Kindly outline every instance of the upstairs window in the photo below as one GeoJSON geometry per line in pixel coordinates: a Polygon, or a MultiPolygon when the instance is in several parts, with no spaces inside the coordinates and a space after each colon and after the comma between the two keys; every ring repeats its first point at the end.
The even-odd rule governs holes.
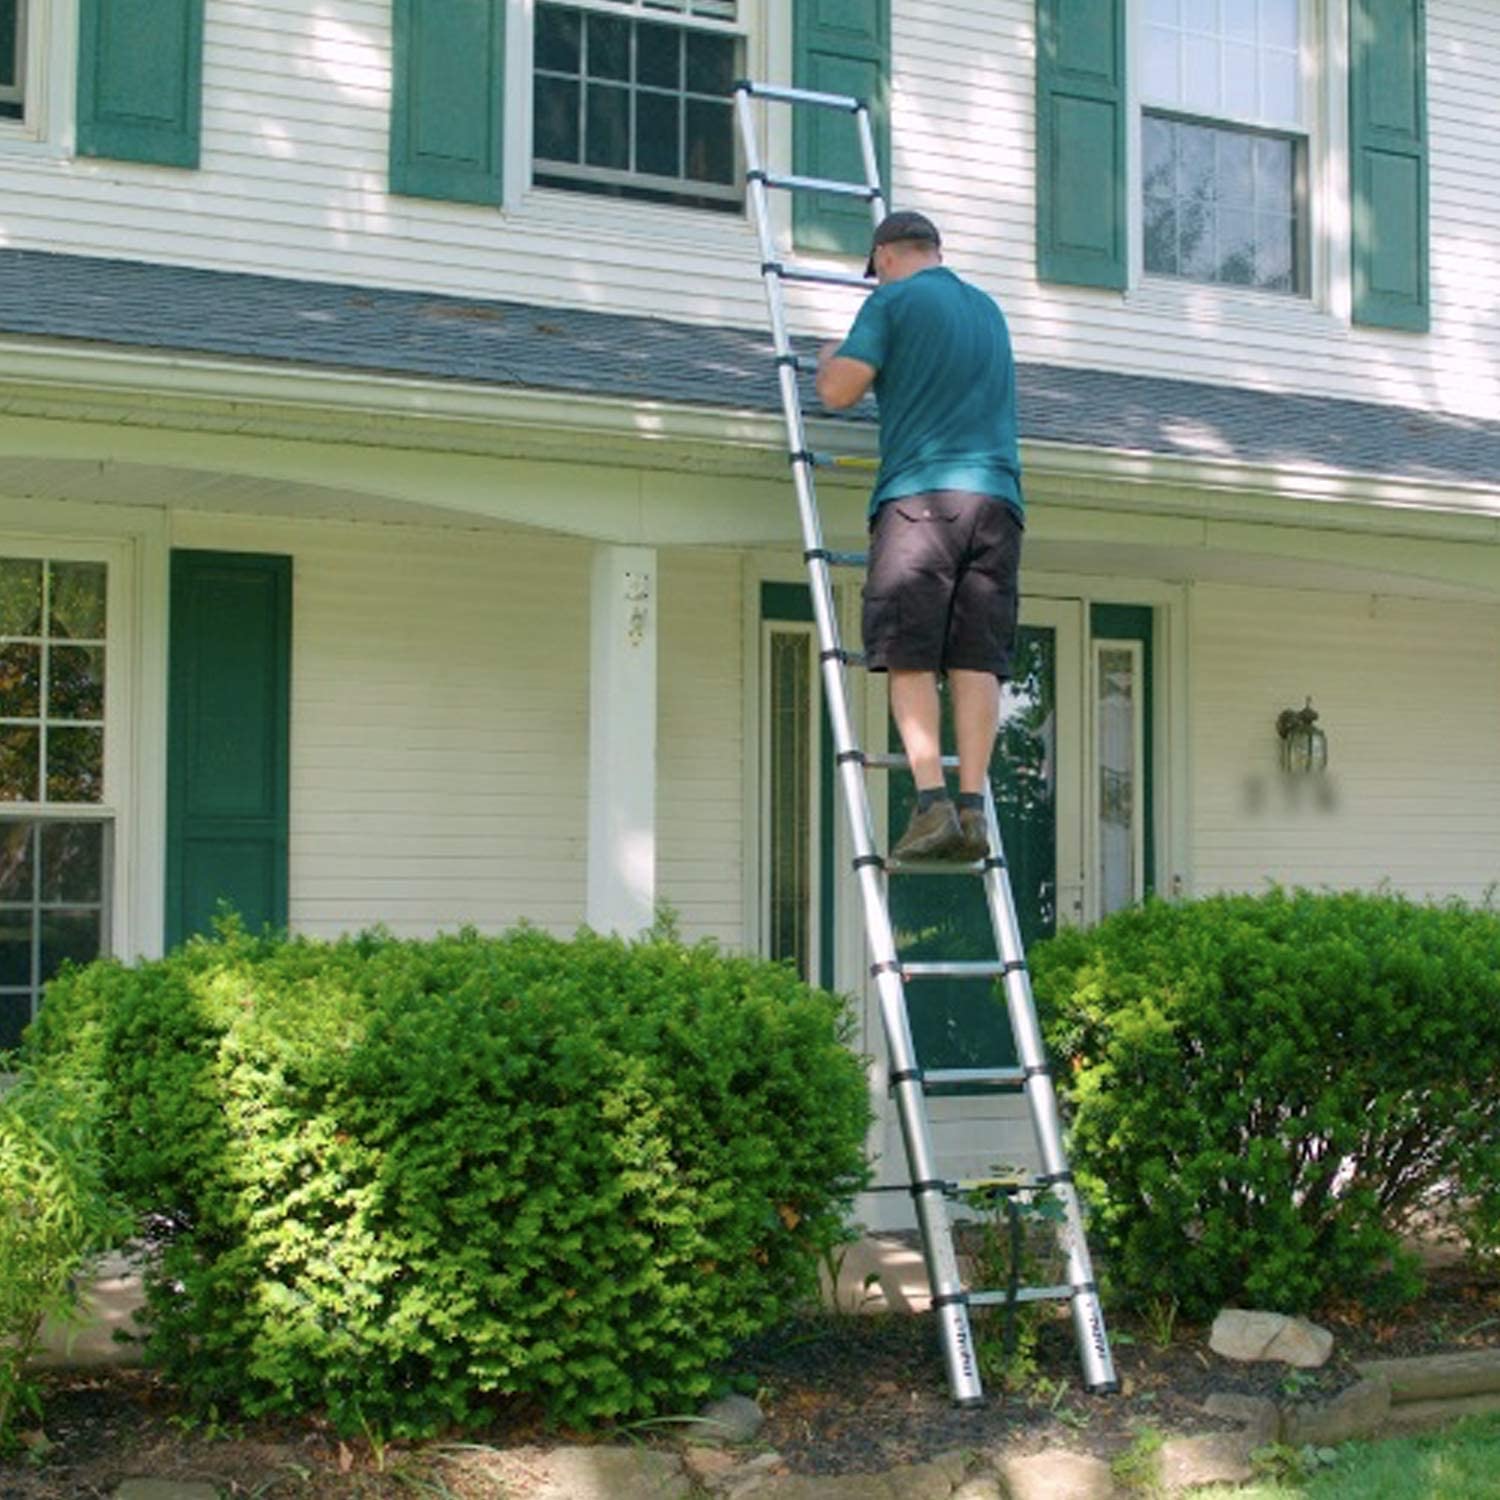
{"type": "Polygon", "coordinates": [[[25,95],[26,23],[27,0],[0,0],[0,118],[20,119],[24,117],[25,95]]]}
{"type": "Polygon", "coordinates": [[[731,211],[740,207],[731,93],[745,50],[737,0],[588,0],[572,5],[541,3],[536,8],[534,63],[534,183],[542,186],[731,211]]]}
{"type": "Polygon", "coordinates": [[[1143,269],[1147,274],[1305,295],[1309,284],[1308,104],[1304,79],[1304,0],[1145,0],[1140,44],[1143,269]]]}

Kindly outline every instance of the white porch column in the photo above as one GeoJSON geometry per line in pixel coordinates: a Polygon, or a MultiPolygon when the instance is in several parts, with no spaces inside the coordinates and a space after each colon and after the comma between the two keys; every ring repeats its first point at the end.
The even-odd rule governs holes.
{"type": "Polygon", "coordinates": [[[651,548],[599,545],[593,560],[591,606],[587,923],[596,930],[633,936],[654,921],[656,894],[655,787],[656,776],[657,662],[656,552],[651,548]]]}

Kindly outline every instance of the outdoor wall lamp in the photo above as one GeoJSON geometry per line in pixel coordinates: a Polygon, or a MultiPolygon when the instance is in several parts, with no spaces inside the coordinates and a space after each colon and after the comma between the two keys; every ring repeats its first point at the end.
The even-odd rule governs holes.
{"type": "Polygon", "coordinates": [[[1324,731],[1315,726],[1319,715],[1308,697],[1302,710],[1285,709],[1277,716],[1276,729],[1281,742],[1280,752],[1281,766],[1284,772],[1295,775],[1304,775],[1325,771],[1328,763],[1327,739],[1324,731]]]}

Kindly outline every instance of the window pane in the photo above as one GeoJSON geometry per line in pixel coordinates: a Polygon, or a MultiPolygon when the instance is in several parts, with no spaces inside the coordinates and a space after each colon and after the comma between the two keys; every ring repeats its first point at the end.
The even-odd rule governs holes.
{"type": "Polygon", "coordinates": [[[1261,287],[1271,290],[1290,291],[1294,289],[1294,246],[1291,221],[1278,216],[1258,215],[1256,221],[1256,244],[1255,249],[1256,281],[1261,287]]]}
{"type": "Polygon", "coordinates": [[[1299,0],[1259,0],[1261,39],[1264,45],[1292,49],[1299,47],[1299,0]]]}
{"type": "Polygon", "coordinates": [[[30,911],[0,910],[0,985],[11,987],[29,987],[34,981],[32,970],[32,925],[30,911]]]}
{"type": "Polygon", "coordinates": [[[1175,26],[1180,24],[1180,0],[1146,0],[1144,16],[1148,22],[1158,22],[1175,26]]]}
{"type": "Polygon", "coordinates": [[[103,564],[54,562],[50,565],[51,581],[51,613],[50,634],[55,638],[78,640],[103,640],[106,633],[106,570],[103,564]]]}
{"type": "Polygon", "coordinates": [[[1254,48],[1228,44],[1223,48],[1224,109],[1227,114],[1248,118],[1256,117],[1258,109],[1256,58],[1254,48]]]}
{"type": "Polygon", "coordinates": [[[625,19],[591,13],[587,19],[587,43],[586,72],[591,79],[606,79],[628,81],[630,76],[630,23],[625,19]]]}
{"type": "Polygon", "coordinates": [[[682,87],[681,46],[682,33],[679,28],[648,23],[637,26],[637,47],[636,80],[642,85],[677,90],[682,87]]]}
{"type": "Polygon", "coordinates": [[[32,902],[35,892],[35,823],[7,821],[0,824],[0,902],[32,902]]]}
{"type": "Polygon", "coordinates": [[[636,98],[636,152],[635,169],[640,172],[673,177],[680,175],[679,132],[679,96],[641,91],[636,98]]]}
{"type": "Polygon", "coordinates": [[[1143,45],[1143,92],[1146,97],[1158,103],[1176,104],[1181,98],[1181,83],[1179,73],[1179,34],[1174,30],[1148,26],[1144,30],[1143,45]]]}
{"type": "Polygon", "coordinates": [[[735,80],[735,51],[733,38],[709,33],[688,32],[685,37],[686,55],[686,86],[688,90],[718,96],[729,96],[735,80]]]}
{"type": "Polygon", "coordinates": [[[0,636],[40,636],[41,630],[42,564],[40,560],[0,558],[0,636]]]}
{"type": "Polygon", "coordinates": [[[1254,141],[1255,183],[1255,204],[1261,211],[1278,213],[1288,218],[1292,217],[1295,195],[1293,146],[1289,141],[1262,138],[1254,141]]]}
{"type": "Polygon", "coordinates": [[[1217,136],[1218,150],[1216,196],[1219,202],[1249,209],[1252,203],[1254,192],[1253,149],[1256,142],[1248,135],[1223,132],[1217,136]]]}
{"type": "Polygon", "coordinates": [[[1148,116],[1143,120],[1142,139],[1142,166],[1144,193],[1149,200],[1175,195],[1175,134],[1167,122],[1148,116]]]}
{"type": "Polygon", "coordinates": [[[1153,201],[1147,202],[1144,223],[1144,269],[1149,273],[1176,275],[1179,271],[1177,214],[1174,204],[1169,200],[1165,202],[1153,201]]]}
{"type": "Polygon", "coordinates": [[[103,729],[69,728],[49,729],[47,756],[47,800],[56,802],[97,803],[103,799],[103,729]]]}
{"type": "Polygon", "coordinates": [[[538,159],[576,163],[580,157],[579,83],[539,76],[535,81],[534,108],[534,150],[538,159]]]}
{"type": "MultiPolygon", "coordinates": [[[[1183,23],[1187,28],[1216,34],[1219,28],[1219,0],[1183,0],[1183,23]]],[[[1231,3],[1243,4],[1246,0],[1231,0],[1231,3]]]]}
{"type": "Polygon", "coordinates": [[[1221,110],[1220,68],[1219,48],[1215,40],[1190,34],[1186,41],[1184,102],[1189,109],[1202,113],[1215,113],[1221,110]]]}
{"type": "Polygon", "coordinates": [[[22,1032],[31,1021],[29,993],[0,995],[0,1049],[12,1050],[19,1046],[22,1032]]]}
{"type": "Polygon", "coordinates": [[[40,914],[40,981],[44,983],[55,975],[65,959],[83,964],[98,956],[100,951],[100,913],[94,910],[45,911],[40,914]]]}
{"type": "Polygon", "coordinates": [[[1139,774],[1136,755],[1138,704],[1135,652],[1101,646],[1098,653],[1097,749],[1098,767],[1098,824],[1100,915],[1105,916],[1138,900],[1136,845],[1136,787],[1139,774]]]}
{"type": "Polygon", "coordinates": [[[14,86],[19,82],[18,67],[19,61],[18,34],[19,12],[18,0],[0,0],[0,86],[14,86]]]}
{"type": "Polygon", "coordinates": [[[731,107],[727,104],[689,99],[686,104],[687,161],[684,175],[695,180],[731,184],[735,181],[735,153],[731,107]]]}
{"type": "Polygon", "coordinates": [[[98,647],[52,646],[49,651],[48,719],[102,719],[104,715],[104,648],[98,647]]]}
{"type": "Polygon", "coordinates": [[[33,802],[40,800],[40,729],[9,726],[0,728],[0,800],[33,802]]]}
{"type": "Polygon", "coordinates": [[[1283,124],[1295,124],[1301,120],[1299,62],[1296,54],[1266,54],[1261,60],[1261,117],[1268,122],[1283,124]]]}
{"type": "Polygon", "coordinates": [[[40,825],[41,859],[40,901],[51,903],[101,903],[102,889],[104,828],[101,822],[48,822],[40,825]]]}
{"type": "Polygon", "coordinates": [[[543,5],[537,10],[534,54],[536,68],[575,74],[581,73],[581,14],[575,10],[543,5]]]}
{"type": "Polygon", "coordinates": [[[1255,216],[1247,210],[1229,209],[1221,206],[1218,217],[1218,279],[1228,284],[1253,285],[1255,280],[1255,216]]]}
{"type": "Polygon", "coordinates": [[[0,717],[40,719],[41,715],[41,670],[42,648],[38,645],[11,643],[0,648],[0,717]]]}
{"type": "Polygon", "coordinates": [[[587,93],[587,115],[585,125],[585,160],[588,165],[624,170],[629,168],[629,92],[625,89],[590,84],[587,93]]]}

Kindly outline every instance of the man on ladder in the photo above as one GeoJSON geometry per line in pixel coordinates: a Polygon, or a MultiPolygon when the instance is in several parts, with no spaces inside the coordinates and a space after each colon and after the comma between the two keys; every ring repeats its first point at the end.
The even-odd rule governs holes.
{"type": "Polygon", "coordinates": [[[888,214],[875,230],[866,274],[879,280],[842,343],[830,342],[820,351],[816,390],[825,407],[850,408],[873,387],[879,405],[881,462],[870,505],[869,569],[863,599],[863,639],[867,669],[889,672],[890,708],[914,775],[917,797],[907,829],[892,851],[895,859],[979,861],[988,853],[984,791],[999,721],[1001,682],[1008,676],[1017,623],[1019,559],[1024,522],[1017,434],[1014,363],[1007,325],[996,301],[943,266],[939,232],[927,217],[910,211],[888,214]],[[946,674],[952,696],[959,765],[957,809],[945,785],[941,756],[938,674],[946,674]]]}

